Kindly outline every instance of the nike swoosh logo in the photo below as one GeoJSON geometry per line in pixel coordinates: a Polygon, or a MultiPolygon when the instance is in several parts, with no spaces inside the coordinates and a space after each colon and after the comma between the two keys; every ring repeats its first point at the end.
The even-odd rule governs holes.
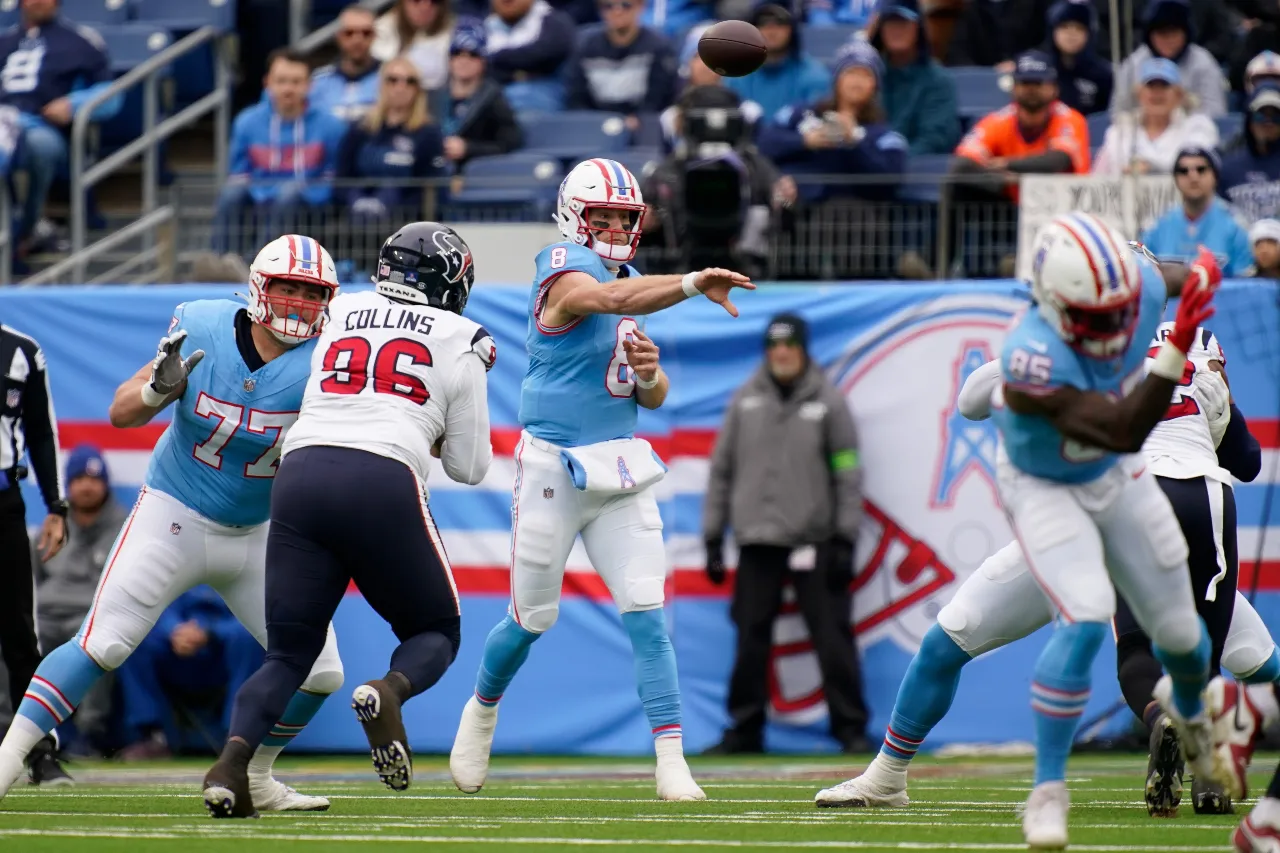
{"type": "Polygon", "coordinates": [[[1147,468],[1144,466],[1138,470],[1131,475],[1132,479],[1136,480],[1140,478],[1147,468]]]}

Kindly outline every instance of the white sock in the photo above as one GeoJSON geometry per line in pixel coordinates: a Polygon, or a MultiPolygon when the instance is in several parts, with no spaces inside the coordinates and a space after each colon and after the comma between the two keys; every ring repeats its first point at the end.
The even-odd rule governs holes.
{"type": "Polygon", "coordinates": [[[1264,684],[1249,684],[1244,686],[1249,700],[1262,715],[1264,728],[1272,726],[1280,717],[1280,705],[1277,701],[1275,693],[1275,685],[1271,683],[1264,684]]]}
{"type": "Polygon", "coordinates": [[[34,722],[26,717],[16,714],[0,746],[0,756],[9,757],[16,760],[20,763],[24,762],[31,751],[47,734],[34,722]]]}
{"type": "Polygon", "coordinates": [[[264,744],[258,747],[248,765],[248,776],[253,777],[272,777],[274,762],[283,750],[284,746],[268,746],[264,744]]]}
{"type": "Polygon", "coordinates": [[[865,771],[865,775],[905,775],[910,763],[907,759],[894,756],[887,756],[884,752],[879,752],[865,771]]]}
{"type": "Polygon", "coordinates": [[[682,736],[668,736],[659,738],[654,741],[655,752],[659,763],[667,762],[684,761],[682,736]]]}

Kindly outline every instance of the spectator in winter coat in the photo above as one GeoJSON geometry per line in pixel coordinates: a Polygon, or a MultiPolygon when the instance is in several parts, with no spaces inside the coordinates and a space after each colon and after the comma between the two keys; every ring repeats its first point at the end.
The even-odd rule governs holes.
{"type": "Polygon", "coordinates": [[[523,143],[522,131],[500,85],[487,78],[485,57],[486,35],[484,25],[479,20],[463,18],[458,22],[450,50],[449,107],[443,121],[445,159],[459,168],[471,157],[504,154],[519,148],[523,143]]]}
{"type": "Polygon", "coordinates": [[[1058,78],[1059,100],[1067,106],[1085,115],[1106,110],[1112,98],[1113,70],[1110,63],[1097,55],[1094,37],[1097,27],[1096,13],[1090,0],[1060,0],[1051,7],[1048,16],[1050,37],[1044,49],[1054,60],[1058,78]]]}
{"type": "Polygon", "coordinates": [[[1272,219],[1262,219],[1255,223],[1248,232],[1253,256],[1253,267],[1249,275],[1261,278],[1280,279],[1280,220],[1272,219]]]}
{"type": "Polygon", "coordinates": [[[1135,108],[1138,70],[1147,58],[1154,56],[1170,59],[1178,65],[1185,90],[1189,96],[1186,109],[1215,118],[1226,115],[1226,79],[1216,59],[1204,48],[1194,43],[1195,34],[1188,0],[1150,0],[1147,6],[1143,32],[1145,42],[1127,58],[1117,72],[1111,110],[1114,116],[1135,108]]]}
{"type": "Polygon", "coordinates": [[[1219,191],[1248,222],[1264,218],[1280,218],[1280,86],[1270,83],[1262,83],[1255,90],[1249,102],[1244,129],[1244,144],[1224,160],[1218,182],[1219,191]]]}
{"type": "Polygon", "coordinates": [[[1215,121],[1202,114],[1188,114],[1181,106],[1183,98],[1179,69],[1171,60],[1151,57],[1144,62],[1139,72],[1138,110],[1119,116],[1107,130],[1101,147],[1094,160],[1093,173],[1116,178],[1124,174],[1171,174],[1180,151],[1189,146],[1213,150],[1218,146],[1219,136],[1215,121]]]}
{"type": "Polygon", "coordinates": [[[657,113],[673,102],[678,79],[677,59],[670,43],[660,33],[639,24],[644,0],[600,0],[598,5],[605,24],[584,34],[567,64],[567,105],[569,109],[615,111],[628,115],[628,127],[633,131],[640,127],[636,113],[657,113]]]}
{"type": "MultiPolygon", "coordinates": [[[[105,44],[96,30],[74,24],[60,17],[56,0],[22,3],[21,24],[0,33],[0,65],[4,70],[0,78],[0,178],[8,175],[11,169],[27,173],[27,188],[19,219],[17,255],[24,256],[30,247],[31,235],[42,217],[48,190],[69,157],[67,135],[74,117],[88,100],[98,95],[113,80],[105,44]]],[[[98,106],[91,116],[96,121],[108,120],[119,112],[124,97],[117,94],[98,106]]]]}
{"type": "MultiPolygon", "coordinates": [[[[1236,25],[1228,14],[1222,0],[1189,0],[1190,24],[1195,43],[1206,49],[1220,65],[1230,61],[1237,43],[1236,25]]],[[[1131,26],[1134,39],[1141,43],[1150,5],[1140,0],[1120,3],[1120,8],[1129,10],[1132,22],[1127,25],[1122,23],[1120,37],[1121,50],[1128,53],[1137,47],[1126,43],[1128,36],[1127,29],[1131,26]]],[[[1116,64],[1120,63],[1125,56],[1111,56],[1111,37],[1110,0],[1092,0],[1099,22],[1099,30],[1094,36],[1100,55],[1116,64]]],[[[1262,0],[1272,3],[1276,0],[1262,0]]]]}
{"type": "Polygon", "coordinates": [[[375,26],[373,13],[363,7],[353,6],[343,10],[339,17],[339,28],[336,36],[339,52],[339,62],[319,68],[312,72],[309,102],[314,109],[327,110],[346,122],[358,121],[378,99],[379,81],[379,62],[371,53],[375,26]]]}
{"type": "Polygon", "coordinates": [[[798,101],[808,102],[824,96],[830,91],[831,76],[827,68],[818,60],[803,52],[799,30],[788,8],[767,1],[755,7],[750,21],[759,28],[768,49],[768,58],[760,69],[748,76],[728,79],[725,84],[744,100],[758,103],[766,117],[798,101]]]}
{"type": "Polygon", "coordinates": [[[760,130],[760,151],[784,172],[778,195],[789,205],[799,198],[810,204],[834,197],[847,196],[884,201],[894,196],[906,163],[908,146],[905,139],[888,125],[878,98],[878,88],[884,68],[878,54],[868,43],[855,41],[845,46],[837,56],[832,94],[815,103],[786,108],[760,130]],[[847,175],[886,179],[872,183],[840,183],[836,177],[847,175]],[[797,183],[792,174],[832,176],[832,181],[797,183]]]}
{"type": "Polygon", "coordinates": [[[270,56],[266,81],[267,96],[263,101],[242,111],[234,120],[230,143],[228,176],[218,200],[214,228],[214,249],[222,254],[233,247],[242,254],[249,249],[239,243],[242,214],[252,209],[262,213],[257,245],[263,245],[278,234],[293,232],[292,222],[302,207],[326,204],[330,201],[339,148],[348,128],[329,112],[312,108],[307,99],[309,79],[306,59],[289,49],[279,49],[270,56]]]}
{"type": "Polygon", "coordinates": [[[555,9],[545,0],[492,0],[493,13],[486,18],[488,70],[496,81],[502,84],[508,101],[516,111],[558,111],[564,107],[564,90],[560,75],[562,67],[572,51],[577,39],[576,25],[568,15],[555,9]]]}
{"type": "Polygon", "coordinates": [[[1181,202],[1162,216],[1141,238],[1141,242],[1160,260],[1192,262],[1202,245],[1214,253],[1224,274],[1233,277],[1245,274],[1253,261],[1248,233],[1238,220],[1235,213],[1215,192],[1221,163],[1213,149],[1189,147],[1179,152],[1174,169],[1175,183],[1181,202]]]}
{"type": "Polygon", "coordinates": [[[393,9],[380,17],[376,24],[376,39],[372,48],[373,57],[384,62],[404,54],[417,66],[424,89],[433,90],[443,86],[447,76],[447,55],[455,19],[448,0],[398,0],[393,9]]]}
{"type": "Polygon", "coordinates": [[[951,153],[960,136],[955,80],[931,56],[927,37],[919,22],[918,0],[882,0],[876,19],[869,28],[870,43],[880,51],[886,67],[880,94],[891,126],[909,142],[911,155],[951,153]]]}
{"type": "MultiPolygon", "coordinates": [[[[440,128],[431,122],[417,67],[405,57],[383,63],[379,100],[362,121],[351,127],[344,140],[338,160],[338,176],[343,179],[369,178],[400,179],[436,177],[441,173],[443,146],[440,128]]],[[[417,211],[421,208],[422,187],[388,186],[379,187],[344,188],[344,194],[353,214],[362,219],[386,220],[397,209],[400,216],[408,216],[407,210],[417,211]]]]}

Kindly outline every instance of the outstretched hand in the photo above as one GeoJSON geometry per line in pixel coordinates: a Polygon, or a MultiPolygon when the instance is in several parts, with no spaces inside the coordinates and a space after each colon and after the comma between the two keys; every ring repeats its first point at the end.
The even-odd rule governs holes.
{"type": "Polygon", "coordinates": [[[738,310],[729,297],[730,291],[735,287],[753,291],[757,287],[746,275],[720,268],[708,268],[699,272],[694,286],[713,302],[721,305],[731,316],[739,317],[738,310]]]}
{"type": "Polygon", "coordinates": [[[1212,301],[1221,277],[1221,272],[1212,256],[1203,247],[1192,268],[1192,277],[1183,289],[1175,318],[1175,325],[1167,340],[1184,353],[1189,352],[1193,344],[1198,328],[1216,313],[1212,301]]]}
{"type": "Polygon", "coordinates": [[[651,382],[656,378],[659,367],[659,349],[656,344],[637,328],[622,343],[627,356],[627,363],[638,378],[645,382],[651,382]]]}

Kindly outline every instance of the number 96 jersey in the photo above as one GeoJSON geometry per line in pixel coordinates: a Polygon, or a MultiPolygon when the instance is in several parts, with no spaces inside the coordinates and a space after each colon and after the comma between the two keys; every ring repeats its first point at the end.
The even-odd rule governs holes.
{"type": "MultiPolygon", "coordinates": [[[[1169,410],[1144,443],[1143,451],[1153,474],[1176,479],[1207,477],[1230,484],[1232,480],[1231,475],[1219,465],[1215,443],[1209,427],[1210,419],[1222,416],[1221,408],[1225,400],[1211,400],[1203,389],[1204,374],[1210,370],[1209,363],[1214,360],[1225,366],[1226,357],[1218,340],[1208,329],[1201,327],[1197,332],[1186,361],[1182,378],[1174,390],[1169,410]]],[[[1160,347],[1175,325],[1171,321],[1160,325],[1148,351],[1147,365],[1148,369],[1160,347]]]]}
{"type": "Polygon", "coordinates": [[[340,294],[328,305],[329,317],[312,356],[311,371],[298,419],[285,441],[284,455],[306,445],[354,448],[400,461],[425,482],[431,466],[431,448],[437,439],[447,434],[443,462],[451,478],[472,482],[468,470],[482,477],[491,457],[485,375],[496,359],[496,345],[487,331],[473,321],[446,310],[424,305],[399,303],[373,291],[340,294]]]}

